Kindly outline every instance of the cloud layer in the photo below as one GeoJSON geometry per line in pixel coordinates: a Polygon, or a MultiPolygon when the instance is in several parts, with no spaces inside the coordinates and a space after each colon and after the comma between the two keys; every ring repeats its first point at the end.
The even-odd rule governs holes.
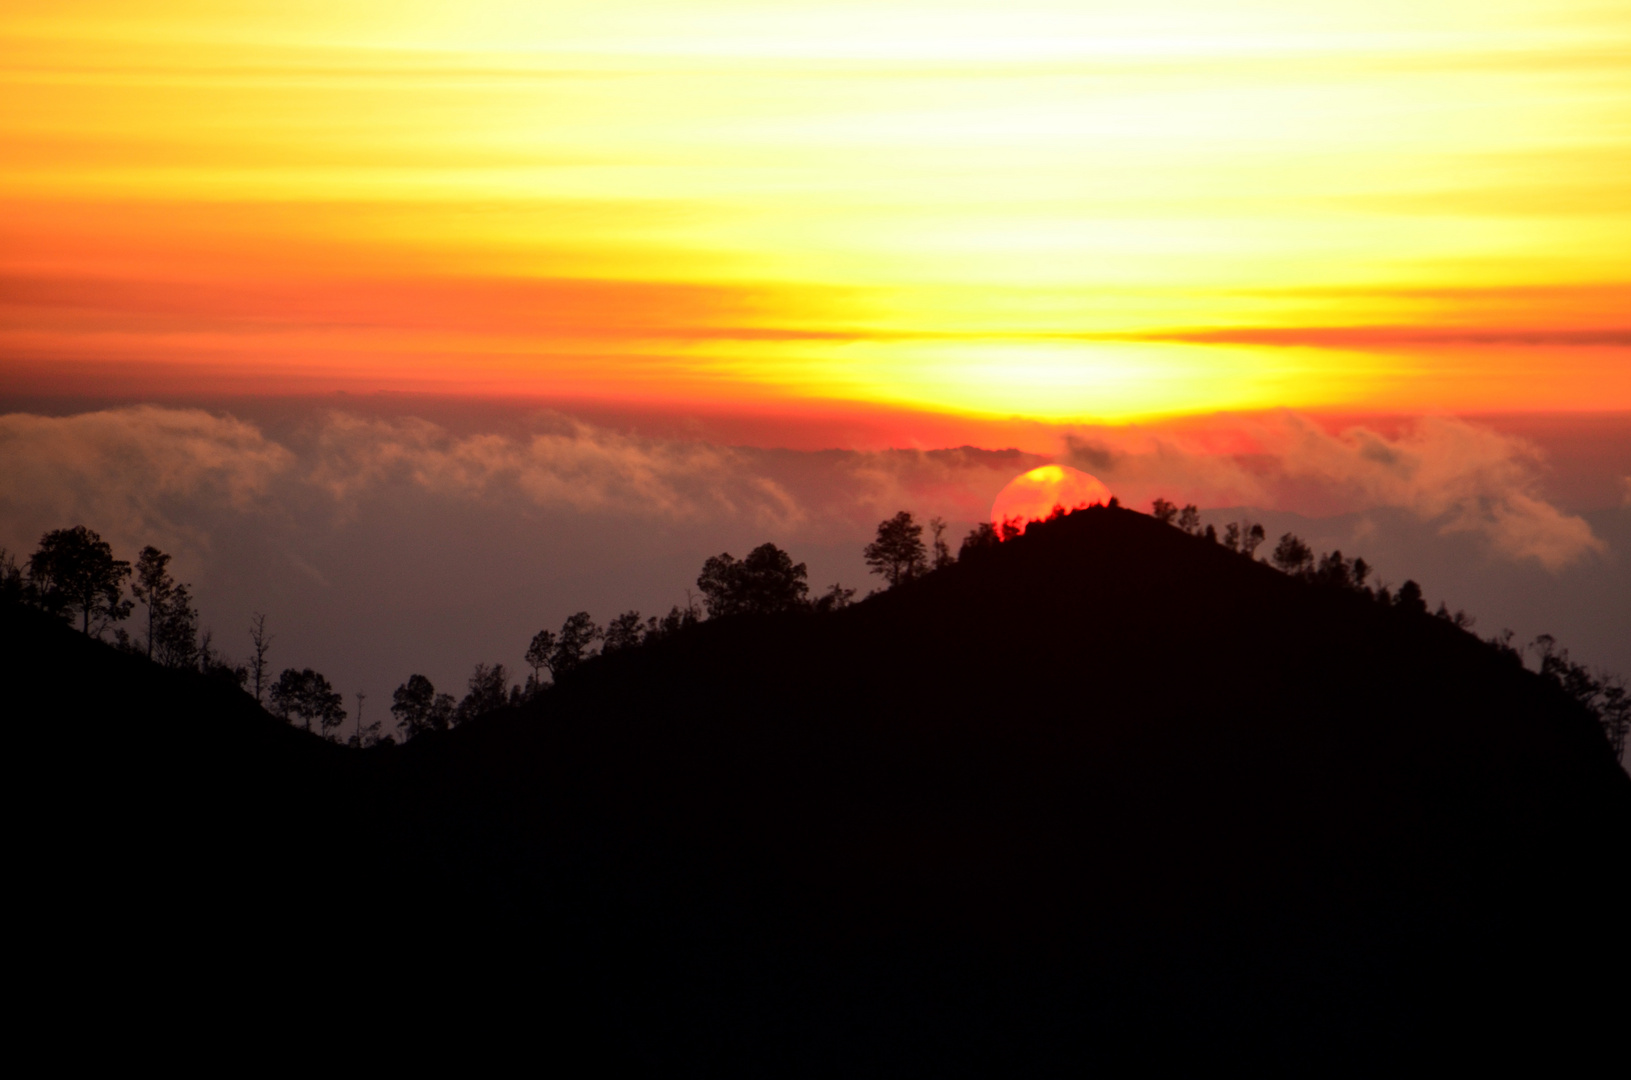
{"type": "MultiPolygon", "coordinates": [[[[1045,459],[1030,454],[979,449],[792,452],[643,438],[556,415],[540,415],[526,432],[457,434],[427,420],[322,412],[306,427],[279,439],[240,419],[199,410],[145,406],[58,417],[12,414],[0,417],[0,521],[6,546],[24,549],[45,529],[83,520],[126,547],[152,542],[179,548],[208,546],[209,520],[222,513],[281,517],[323,506],[342,519],[390,493],[676,523],[738,522],[784,537],[838,537],[905,506],[965,523],[983,518],[995,493],[1009,478],[1045,459]]],[[[1448,532],[1477,533],[1495,553],[1557,569],[1607,549],[1584,519],[1560,510],[1539,495],[1540,453],[1528,442],[1459,420],[1429,416],[1391,434],[1360,426],[1335,431],[1298,414],[1283,412],[1136,427],[1077,428],[1064,433],[1061,459],[1102,477],[1129,505],[1142,506],[1157,495],[1207,507],[1244,506],[1322,516],[1385,508],[1402,508],[1448,532]]]]}
{"type": "Polygon", "coordinates": [[[1583,518],[1561,511],[1538,495],[1541,455],[1531,443],[1450,417],[1425,417],[1391,436],[1361,425],[1333,431],[1297,413],[1283,412],[1149,427],[1079,429],[1066,434],[1064,459],[1103,478],[1130,503],[1141,504],[1158,495],[1206,506],[1248,506],[1320,516],[1396,507],[1438,524],[1444,532],[1471,532],[1486,537],[1493,552],[1515,559],[1534,559],[1554,572],[1584,557],[1606,552],[1606,546],[1583,518]]]}
{"type": "MultiPolygon", "coordinates": [[[[0,545],[25,556],[46,530],[82,523],[101,532],[126,559],[150,542],[171,553],[223,648],[242,651],[250,612],[268,612],[278,637],[275,666],[318,667],[341,685],[384,695],[415,670],[455,690],[475,662],[517,664],[530,636],[581,609],[603,619],[623,610],[661,611],[683,599],[705,557],[773,540],[809,565],[812,583],[869,586],[861,551],[879,521],[903,508],[948,519],[954,545],[1011,478],[1049,458],[1021,451],[974,448],[798,451],[644,436],[555,414],[459,424],[313,408],[269,414],[264,424],[210,411],[146,406],[61,416],[0,415],[0,545]]],[[[1399,429],[1327,428],[1303,416],[1217,417],[1136,428],[1078,428],[1063,434],[1059,457],[1104,478],[1127,505],[1144,508],[1157,495],[1212,508],[1249,507],[1274,526],[1369,558],[1392,581],[1413,575],[1437,598],[1526,635],[1550,630],[1591,661],[1625,669],[1625,567],[1616,552],[1631,546],[1631,516],[1614,506],[1591,511],[1591,526],[1542,497],[1542,463],[1531,445],[1475,425],[1430,418],[1399,429]]]]}
{"type": "Polygon", "coordinates": [[[63,417],[11,414],[0,416],[0,538],[3,545],[26,552],[45,529],[80,523],[91,525],[124,550],[150,542],[176,548],[207,547],[210,535],[198,511],[205,508],[252,512],[264,507],[274,483],[295,466],[295,455],[249,423],[199,410],[142,406],[63,417]]]}
{"type": "Polygon", "coordinates": [[[386,420],[331,413],[305,455],[304,479],[342,505],[384,485],[407,483],[434,495],[480,499],[519,499],[532,505],[589,513],[621,513],[678,520],[746,516],[768,527],[786,529],[797,525],[803,512],[779,483],[757,472],[738,452],[705,444],[646,440],[555,417],[546,429],[521,437],[487,434],[456,436],[430,422],[412,418],[386,420]]]}

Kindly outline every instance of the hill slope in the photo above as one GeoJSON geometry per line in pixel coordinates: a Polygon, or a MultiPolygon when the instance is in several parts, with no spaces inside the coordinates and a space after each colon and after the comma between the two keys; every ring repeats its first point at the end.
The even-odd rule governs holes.
{"type": "MultiPolygon", "coordinates": [[[[126,819],[177,831],[177,856],[138,877],[157,908],[208,881],[236,925],[299,927],[301,939],[327,941],[338,911],[368,919],[383,960],[417,981],[489,986],[496,969],[526,968],[537,996],[573,988],[560,1031],[654,1063],[930,1071],[1172,1055],[1305,1067],[1509,1045],[1516,1032],[1543,1049],[1604,1034],[1624,971],[1619,916],[1631,895],[1631,786],[1588,717],[1552,687],[1448,622],[1297,581],[1130,511],[1094,509],[1048,524],[987,554],[832,615],[728,619],[592,662],[531,704],[386,753],[346,754],[273,726],[241,696],[148,668],[58,629],[17,631],[23,613],[8,614],[6,685],[20,688],[29,725],[72,740],[38,752],[96,763],[126,819]],[[262,896],[246,884],[269,864],[279,885],[262,896]],[[120,768],[142,774],[142,784],[107,781],[120,768]]],[[[114,804],[83,787],[74,798],[86,821],[115,815],[114,804]]]]}

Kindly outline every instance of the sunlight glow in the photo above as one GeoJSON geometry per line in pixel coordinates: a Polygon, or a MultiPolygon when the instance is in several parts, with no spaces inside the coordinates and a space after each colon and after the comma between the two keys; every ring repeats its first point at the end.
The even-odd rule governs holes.
{"type": "Polygon", "coordinates": [[[0,387],[45,389],[99,365],[288,389],[413,389],[721,402],[847,400],[991,416],[1100,420],[1263,406],[1533,409],[1540,375],[1547,408],[1631,408],[1631,64],[1631,10],[1579,0],[1351,4],[1292,0],[1018,3],[474,0],[470,3],[23,0],[1,14],[0,306],[0,387]]]}
{"type": "Polygon", "coordinates": [[[991,512],[991,522],[1001,533],[1007,526],[1023,533],[1030,522],[1046,520],[1054,514],[1108,504],[1111,498],[1111,491],[1094,476],[1068,466],[1044,465],[1033,469],[1017,477],[1004,487],[994,501],[991,512]]]}

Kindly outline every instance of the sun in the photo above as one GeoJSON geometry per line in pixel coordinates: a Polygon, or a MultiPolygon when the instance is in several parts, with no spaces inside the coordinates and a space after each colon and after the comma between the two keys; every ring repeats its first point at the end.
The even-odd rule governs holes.
{"type": "Polygon", "coordinates": [[[1005,522],[1015,522],[1021,533],[1031,521],[1045,520],[1058,509],[1070,511],[1097,504],[1107,504],[1111,498],[1111,491],[1096,477],[1071,467],[1059,465],[1046,465],[1031,470],[1013,479],[997,496],[991,511],[992,523],[1001,531],[1005,522]]]}

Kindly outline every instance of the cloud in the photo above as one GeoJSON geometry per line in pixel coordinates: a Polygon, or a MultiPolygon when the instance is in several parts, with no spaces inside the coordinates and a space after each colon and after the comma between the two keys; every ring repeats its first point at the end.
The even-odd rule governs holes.
{"type": "Polygon", "coordinates": [[[451,433],[438,425],[415,418],[377,419],[336,412],[324,413],[313,427],[278,442],[250,422],[201,410],[142,406],[60,417],[14,414],[0,416],[0,521],[5,545],[26,551],[43,531],[72,523],[88,523],[125,551],[151,542],[170,548],[207,547],[210,525],[224,512],[300,519],[308,527],[313,498],[341,519],[355,516],[362,501],[407,486],[422,495],[596,514],[616,514],[684,522],[736,517],[781,532],[798,527],[806,512],[785,486],[753,460],[755,452],[692,442],[641,439],[559,417],[541,417],[535,430],[518,435],[451,433]]]}
{"type": "MultiPolygon", "coordinates": [[[[476,661],[515,663],[533,633],[575,611],[664,610],[682,597],[706,556],[773,541],[810,566],[812,581],[871,584],[860,552],[879,521],[902,509],[951,521],[953,548],[1010,479],[1050,458],[1027,452],[976,448],[800,451],[641,435],[552,414],[505,413],[478,427],[456,410],[447,424],[323,407],[269,410],[265,424],[197,409],[128,408],[61,417],[0,415],[0,544],[26,556],[45,530],[82,523],[101,532],[126,559],[150,542],[170,553],[226,649],[241,649],[250,612],[269,612],[280,636],[276,665],[316,666],[340,684],[386,693],[414,670],[455,686],[476,661]]],[[[1589,560],[1580,572],[1553,578],[1548,572],[1605,547],[1584,523],[1538,495],[1539,454],[1523,442],[1453,420],[1423,420],[1406,429],[1332,428],[1290,413],[1071,430],[1061,457],[1106,479],[1126,504],[1146,506],[1157,494],[1210,507],[1246,505],[1316,517],[1362,511],[1335,524],[1331,534],[1400,580],[1408,575],[1496,626],[1559,633],[1583,656],[1624,667],[1624,632],[1613,598],[1623,595],[1624,560],[1589,560]],[[1467,557],[1483,544],[1524,563],[1489,562],[1467,557]]]]}
{"type": "Polygon", "coordinates": [[[539,507],[656,517],[672,521],[745,519],[778,533],[852,531],[910,506],[923,517],[938,514],[955,521],[983,520],[995,493],[1013,476],[1046,460],[1017,450],[950,449],[804,452],[636,437],[554,414],[533,418],[538,430],[522,435],[456,435],[435,424],[416,418],[376,419],[331,412],[302,458],[310,461],[306,481],[345,507],[390,484],[406,484],[441,496],[519,501],[539,507]]]}
{"type": "Polygon", "coordinates": [[[783,454],[765,465],[778,471],[800,469],[795,489],[817,517],[870,530],[878,521],[906,508],[923,518],[939,515],[953,522],[984,521],[997,492],[1016,475],[1045,462],[1046,458],[1016,450],[987,450],[966,446],[939,450],[899,449],[876,451],[831,451],[803,456],[809,460],[797,464],[798,454],[783,454]]]}
{"type": "Polygon", "coordinates": [[[1531,443],[1453,418],[1427,417],[1391,436],[1360,425],[1332,432],[1307,417],[1283,412],[1145,427],[1076,429],[1066,434],[1064,459],[1102,477],[1130,504],[1140,505],[1157,496],[1209,506],[1245,505],[1317,516],[1397,506],[1438,524],[1444,533],[1467,531],[1483,535],[1495,551],[1512,558],[1532,558],[1554,571],[1607,547],[1583,519],[1560,511],[1537,495],[1541,454],[1531,443]]]}
{"type": "Polygon", "coordinates": [[[925,500],[979,517],[990,497],[982,490],[1035,462],[1025,454],[973,450],[800,453],[638,437],[555,415],[535,416],[530,432],[457,434],[424,419],[367,417],[333,410],[279,441],[249,422],[200,410],[142,406],[59,417],[0,415],[0,450],[8,466],[0,478],[0,504],[10,545],[27,546],[45,529],[82,521],[127,544],[204,538],[203,510],[296,515],[306,522],[314,500],[342,518],[355,517],[364,501],[397,492],[590,514],[628,515],[682,522],[737,519],[787,533],[816,515],[851,521],[925,500]]]}
{"type": "MultiPolygon", "coordinates": [[[[335,411],[315,414],[308,426],[278,440],[246,421],[200,410],[144,406],[56,418],[19,414],[1,416],[0,543],[28,551],[44,530],[82,522],[102,532],[124,552],[150,542],[174,551],[205,550],[224,516],[258,515],[297,531],[354,519],[387,501],[426,507],[481,503],[487,510],[527,509],[755,531],[782,541],[847,542],[901,508],[962,522],[984,519],[994,495],[1010,478],[1046,460],[1020,451],[977,449],[795,452],[641,437],[550,414],[536,415],[527,431],[458,433],[422,419],[370,417],[335,411]]],[[[1209,507],[1245,505],[1316,516],[1397,506],[1437,525],[1441,532],[1476,532],[1497,552],[1556,570],[1607,547],[1584,520],[1557,509],[1537,494],[1540,452],[1522,440],[1450,418],[1426,418],[1392,434],[1361,426],[1332,431],[1308,418],[1283,412],[1129,427],[1074,428],[1065,433],[1063,459],[1104,478],[1129,505],[1142,505],[1158,495],[1209,507]]]]}
{"type": "Polygon", "coordinates": [[[756,472],[740,452],[707,444],[641,439],[559,417],[544,418],[548,429],[521,436],[486,434],[457,436],[432,423],[415,418],[373,419],[331,412],[308,451],[307,481],[341,503],[350,503],[364,493],[392,483],[405,483],[441,496],[489,499],[517,499],[535,506],[586,512],[614,512],[679,520],[745,515],[768,526],[791,527],[802,518],[802,510],[777,482],[756,472]]]}
{"type": "Polygon", "coordinates": [[[206,548],[210,537],[195,513],[200,504],[248,512],[262,505],[273,482],[291,467],[295,456],[248,423],[196,409],[169,409],[147,406],[60,417],[13,414],[0,416],[0,523],[6,545],[28,551],[45,530],[75,523],[87,523],[125,551],[150,542],[177,548],[206,548]]]}

